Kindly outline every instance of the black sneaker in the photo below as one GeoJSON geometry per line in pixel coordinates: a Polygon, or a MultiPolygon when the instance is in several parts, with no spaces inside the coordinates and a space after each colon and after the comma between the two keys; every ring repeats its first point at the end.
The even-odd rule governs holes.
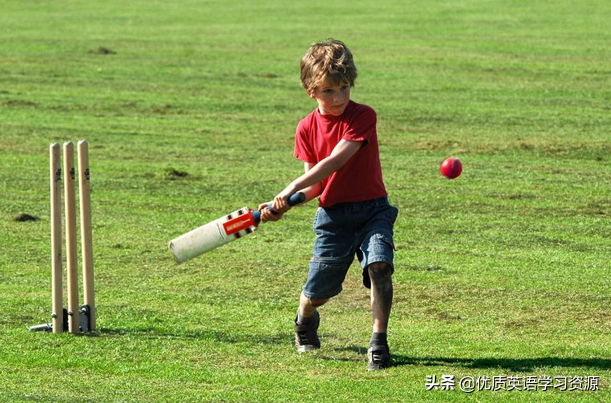
{"type": "Polygon", "coordinates": [[[319,326],[319,315],[317,311],[314,311],[312,317],[313,320],[306,324],[301,325],[297,324],[297,319],[295,319],[295,343],[297,347],[297,351],[301,353],[311,351],[320,348],[320,342],[317,334],[317,330],[319,326]]]}
{"type": "Polygon", "coordinates": [[[389,367],[390,363],[390,353],[388,345],[371,345],[368,350],[368,364],[367,369],[370,371],[378,370],[389,367]]]}

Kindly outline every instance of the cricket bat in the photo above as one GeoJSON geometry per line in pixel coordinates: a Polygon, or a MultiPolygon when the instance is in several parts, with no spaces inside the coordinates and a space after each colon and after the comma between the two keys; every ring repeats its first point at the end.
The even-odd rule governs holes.
{"type": "MultiPolygon", "coordinates": [[[[260,212],[244,207],[209,223],[195,229],[170,241],[169,248],[175,259],[178,263],[182,263],[214,249],[251,233],[257,229],[260,221],[260,212]]],[[[299,204],[316,196],[318,194],[311,195],[303,192],[299,192],[292,195],[288,200],[288,204],[292,206],[299,204]]],[[[270,205],[268,209],[272,209],[270,205]]]]}

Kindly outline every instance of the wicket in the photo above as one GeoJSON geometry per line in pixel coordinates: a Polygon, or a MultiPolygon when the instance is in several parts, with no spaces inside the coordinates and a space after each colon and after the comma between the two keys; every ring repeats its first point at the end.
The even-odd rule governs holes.
{"type": "Polygon", "coordinates": [[[63,280],[62,259],[61,188],[62,172],[60,146],[57,142],[50,145],[50,191],[52,275],[52,323],[28,327],[32,331],[52,331],[57,334],[67,331],[74,333],[94,331],[96,327],[94,290],[90,192],[90,174],[87,141],[82,140],[77,143],[78,158],[80,214],[84,304],[79,309],[78,302],[79,295],[78,288],[76,218],[74,146],[71,141],[63,144],[63,155],[66,237],[66,250],[68,309],[63,309],[63,280]]]}

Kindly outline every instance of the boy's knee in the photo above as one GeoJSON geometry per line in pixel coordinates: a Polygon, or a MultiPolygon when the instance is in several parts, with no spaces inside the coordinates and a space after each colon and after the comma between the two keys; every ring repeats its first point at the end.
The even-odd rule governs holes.
{"type": "Polygon", "coordinates": [[[386,280],[391,278],[392,274],[392,267],[388,263],[382,262],[377,262],[370,264],[367,268],[370,276],[374,282],[381,280],[386,280]]]}

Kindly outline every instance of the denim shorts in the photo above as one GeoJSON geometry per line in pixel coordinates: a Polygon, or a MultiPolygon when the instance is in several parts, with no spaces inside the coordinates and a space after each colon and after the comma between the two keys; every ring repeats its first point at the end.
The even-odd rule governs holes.
{"type": "Polygon", "coordinates": [[[387,197],[362,202],[342,203],[326,208],[319,208],[314,219],[314,231],[316,235],[313,251],[313,256],[310,262],[308,278],[303,288],[303,294],[310,299],[327,299],[337,295],[342,291],[342,284],[356,254],[363,270],[363,284],[369,289],[371,285],[367,266],[373,263],[382,262],[389,264],[394,271],[393,259],[394,255],[393,232],[393,227],[398,214],[398,209],[388,203],[387,197]]]}

